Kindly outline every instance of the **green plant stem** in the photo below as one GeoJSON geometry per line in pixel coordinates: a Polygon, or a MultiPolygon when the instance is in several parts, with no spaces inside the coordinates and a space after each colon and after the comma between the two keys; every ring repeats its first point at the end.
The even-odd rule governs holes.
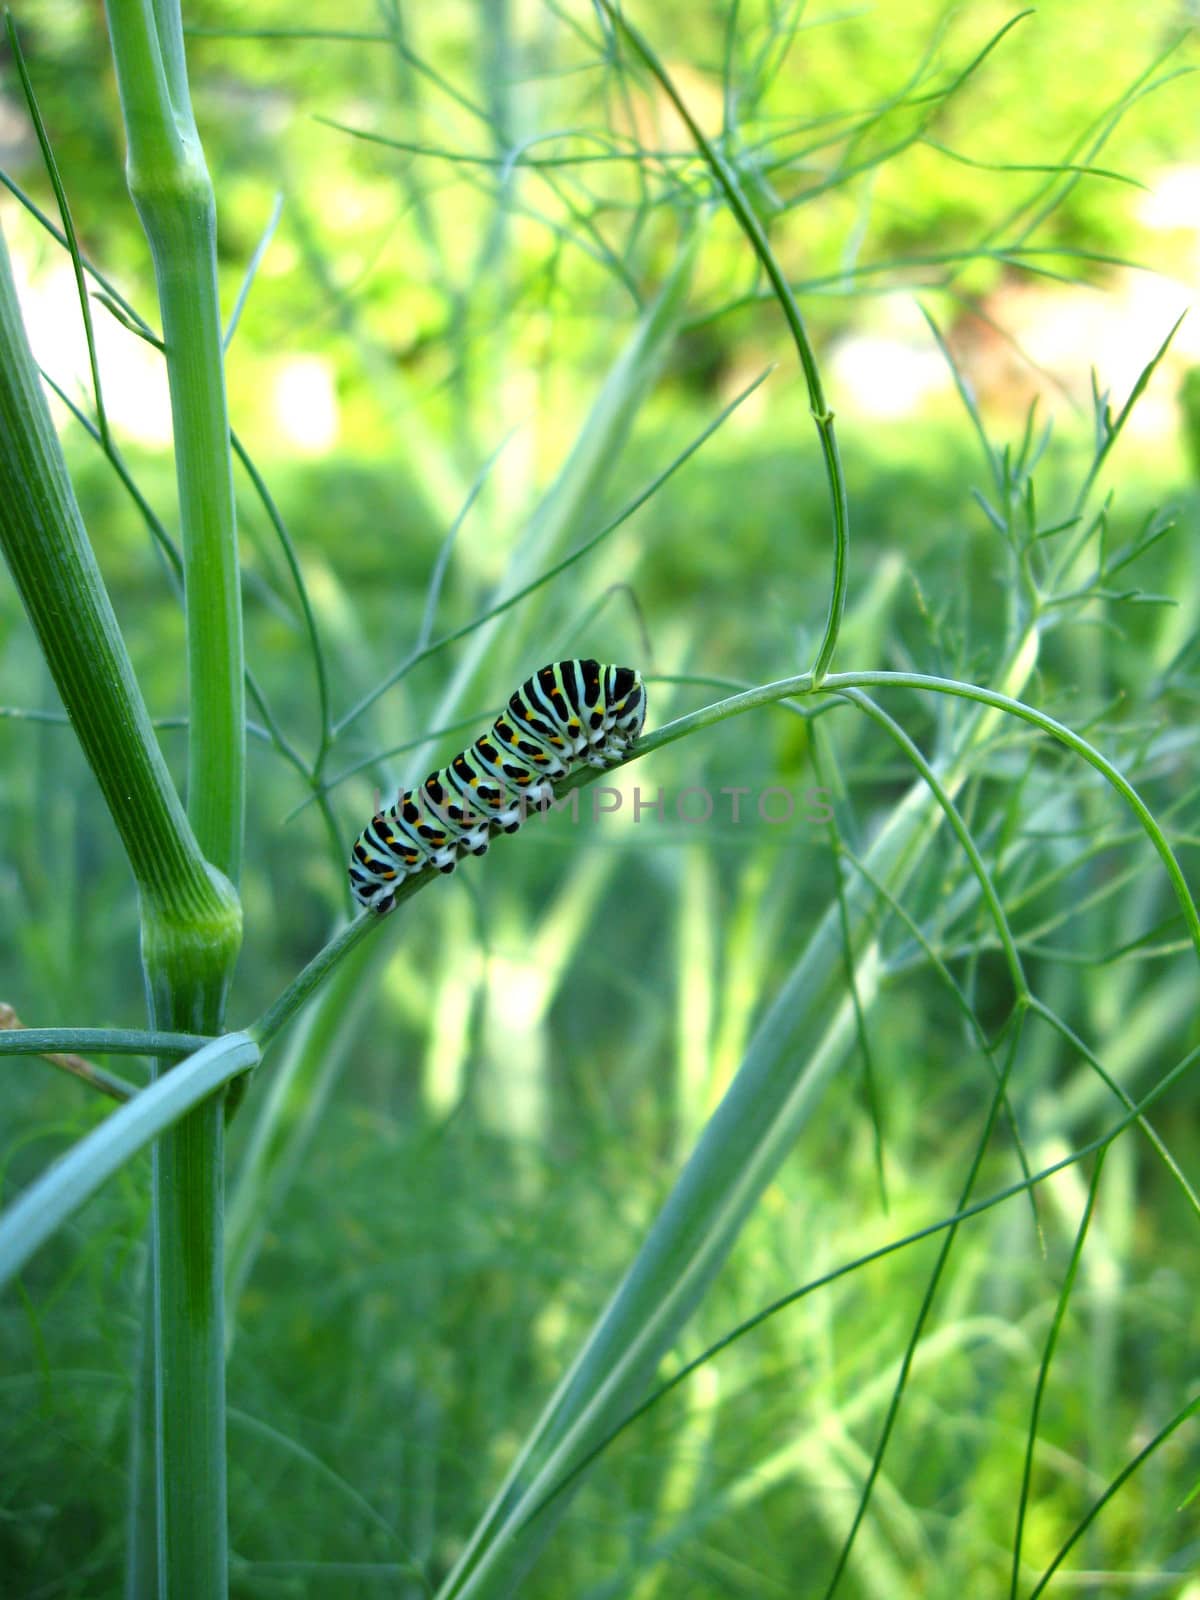
{"type": "Polygon", "coordinates": [[[138,1320],[128,1457],[124,1600],[158,1600],[157,1456],[157,1367],[155,1357],[155,1328],[157,1297],[152,1247],[145,1250],[134,1309],[138,1320]]]}
{"type": "MultiPolygon", "coordinates": [[[[696,730],[787,697],[800,697],[819,689],[821,693],[836,693],[842,690],[891,687],[933,692],[976,702],[981,707],[1017,717],[1055,738],[1092,766],[1127,803],[1158,854],[1175,891],[1194,948],[1200,956],[1200,915],[1170,844],[1140,795],[1112,763],[1077,733],[1047,714],[1005,693],[969,683],[928,674],[885,671],[834,673],[815,686],[811,672],[763,685],[679,718],[640,740],[635,754],[639,758],[696,730]]],[[[1036,629],[1030,629],[1014,655],[1014,665],[1004,677],[1011,677],[1032,645],[1036,650],[1036,629]]],[[[583,772],[565,781],[561,792],[593,780],[583,772]]]]}
{"type": "MultiPolygon", "coordinates": [[[[127,851],[140,893],[142,949],[153,1026],[173,1031],[217,1034],[241,934],[240,906],[228,879],[207,865],[170,781],[78,510],[19,314],[6,252],[0,243],[0,541],[58,689],[127,851]]],[[[162,1292],[157,1345],[158,1422],[170,1423],[174,1457],[168,1469],[161,1454],[156,1478],[178,1501],[174,1521],[191,1536],[168,1542],[160,1521],[158,1548],[178,1560],[175,1583],[159,1582],[164,1593],[203,1597],[225,1594],[223,1313],[220,1269],[221,1113],[216,1099],[164,1135],[155,1150],[157,1282],[162,1292]]]]}
{"type": "MultiPolygon", "coordinates": [[[[157,285],[171,398],[182,535],[189,681],[189,815],[204,853],[236,886],[242,859],[245,779],[245,702],[240,583],[217,273],[215,201],[190,103],[178,0],[108,0],[109,30],[126,133],[128,186],[149,242],[157,285]]],[[[155,1147],[153,1240],[156,1295],[155,1339],[145,1344],[155,1368],[158,1587],[160,1600],[223,1600],[228,1587],[223,1272],[224,1106],[215,1096],[169,1130],[155,1147]]],[[[161,1027],[220,1032],[233,950],[217,982],[191,982],[167,948],[148,947],[146,972],[152,1022],[161,1027]]]]}
{"type": "Polygon", "coordinates": [[[1073,1547],[1110,1500],[1144,1463],[1182,1424],[1200,1412],[1200,1395],[1196,1395],[1175,1414],[1111,1481],[1102,1493],[1093,1503],[1029,1593],[1028,1600],[1036,1600],[1045,1590],[1051,1579],[1073,1547]]]}
{"type": "MultiPolygon", "coordinates": [[[[384,920],[364,911],[351,922],[341,927],[267,1010],[245,1031],[256,1040],[264,1053],[271,1040],[306,1003],[316,990],[350,952],[384,920]]],[[[397,891],[397,904],[408,898],[427,882],[431,874],[408,878],[397,891]]]]}
{"type": "Polygon", "coordinates": [[[82,1050],[96,1050],[119,1054],[164,1054],[189,1055],[211,1041],[198,1035],[140,1033],[134,1030],[72,1029],[23,1029],[9,1007],[0,1007],[0,1045],[0,1056],[34,1055],[89,1084],[93,1088],[119,1101],[131,1100],[139,1091],[139,1086],[105,1070],[76,1052],[82,1050]]]}
{"type": "Polygon", "coordinates": [[[110,439],[109,427],[101,387],[90,304],[84,283],[84,270],[65,190],[40,112],[12,16],[6,6],[4,14],[8,40],[45,166],[53,188],[74,271],[87,345],[99,433],[107,447],[110,439]]]}
{"type": "Polygon", "coordinates": [[[539,1515],[568,1489],[616,1438],[722,1352],[749,1335],[784,1310],[869,1265],[931,1239],[1004,1204],[1096,1154],[1103,1158],[1110,1146],[1174,1086],[1195,1065],[1200,1052],[1192,1051],[1107,1131],[1054,1162],[983,1198],[965,1205],[943,1217],[851,1259],[769,1302],[686,1362],[628,1414],[560,1479],[542,1502],[531,1509],[530,1520],[539,1515]]]}
{"type": "Polygon", "coordinates": [[[1039,1421],[1053,1358],[1081,1261],[1084,1246],[1095,1207],[1108,1146],[1099,1152],[1089,1187],[1084,1211],[1078,1226],[1070,1260],[1060,1290],[1053,1319],[1044,1346],[1033,1397],[1018,1503],[1010,1583],[1010,1600],[1018,1600],[1023,1535],[1028,1507],[1039,1421]]]}
{"type": "Polygon", "coordinates": [[[0,1031],[0,1056],[88,1050],[105,1054],[179,1056],[190,1055],[212,1041],[209,1036],[197,1034],[118,1029],[80,1028],[19,1028],[12,1031],[0,1031]]]}
{"type": "Polygon", "coordinates": [[[228,1583],[223,1268],[224,1096],[214,1096],[170,1129],[155,1145],[153,1173],[153,1230],[156,1295],[156,1385],[159,1600],[224,1600],[228,1583]]]}
{"type": "Polygon", "coordinates": [[[813,679],[819,684],[827,672],[835,650],[845,608],[849,535],[848,495],[834,428],[834,414],[827,403],[815,355],[799,307],[754,209],[746,197],[733,167],[703,132],[672,79],[646,39],[609,0],[599,2],[614,29],[619,29],[673,104],[708,165],[767,276],[789,328],[805,378],[811,414],[819,436],[832,509],[834,541],[833,569],[827,622],[812,670],[813,679]]]}
{"type": "Polygon", "coordinates": [[[241,864],[244,803],[244,729],[243,646],[234,501],[216,264],[215,199],[189,101],[178,4],[168,0],[152,9],[140,0],[108,0],[108,20],[128,143],[127,182],[150,246],[158,291],[171,398],[183,544],[188,631],[189,701],[189,814],[204,854],[236,884],[241,864]]]}
{"type": "Polygon", "coordinates": [[[339,1073],[358,1038],[360,1022],[375,993],[379,967],[387,958],[392,945],[383,939],[369,943],[358,940],[318,1000],[288,1039],[284,1059],[275,1071],[243,1153],[228,1199],[225,1257],[227,1316],[227,1348],[233,1347],[238,1299],[255,1261],[272,1214],[276,1214],[313,1138],[317,1135],[339,1073]]]}
{"type": "Polygon", "coordinates": [[[142,899],[143,930],[160,942],[186,942],[191,929],[200,929],[200,943],[216,942],[232,908],[228,888],[213,878],[198,848],[168,774],[76,502],[23,327],[6,249],[0,238],[0,544],[62,700],[124,844],[142,899]]]}

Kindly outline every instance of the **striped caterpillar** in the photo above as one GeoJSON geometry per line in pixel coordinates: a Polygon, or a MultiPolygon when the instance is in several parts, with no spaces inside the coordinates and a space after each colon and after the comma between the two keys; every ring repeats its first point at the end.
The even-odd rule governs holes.
{"type": "Polygon", "coordinates": [[[522,683],[485,735],[389,808],[376,814],[355,843],[348,869],[352,893],[359,904],[382,915],[392,909],[397,889],[405,878],[433,868],[449,874],[465,854],[484,855],[495,832],[515,833],[530,808],[550,802],[554,783],[585,764],[602,769],[622,759],[641,733],[647,707],[643,681],[637,670],[585,660],[566,660],[545,666],[522,683]]]}

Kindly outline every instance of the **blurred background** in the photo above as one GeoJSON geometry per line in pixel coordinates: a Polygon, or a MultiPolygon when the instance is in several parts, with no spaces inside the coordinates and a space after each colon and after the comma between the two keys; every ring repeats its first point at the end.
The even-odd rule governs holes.
{"type": "MultiPolygon", "coordinates": [[[[419,7],[202,3],[184,7],[193,97],[217,198],[233,425],[270,498],[237,466],[252,706],[244,945],[229,1020],[253,1019],[325,940],[345,909],[344,857],[373,804],[465,745],[529,671],[571,654],[639,665],[649,680],[650,724],[810,666],[827,617],[832,545],[824,471],[787,325],[675,110],[588,7],[507,0],[419,7]],[[397,670],[575,551],[679,462],[644,504],[577,562],[494,621],[397,670]],[[325,653],[332,737],[323,740],[314,657],[270,505],[291,534],[325,653]]],[[[290,1096],[273,1160],[254,1149],[270,1086],[266,1075],[231,1128],[231,1513],[239,1595],[431,1594],[636,1247],[839,883],[838,852],[862,856],[913,780],[895,745],[846,707],[812,721],[776,708],[721,724],[621,771],[619,814],[547,820],[419,896],[370,941],[288,1048],[290,1096]],[[836,821],[770,823],[749,803],[735,824],[721,788],[828,788],[836,821]],[[673,808],[685,786],[719,797],[699,827],[673,808]],[[634,825],[633,787],[667,804],[634,825]]],[[[764,224],[811,327],[848,477],[852,533],[847,617],[835,669],[901,668],[991,683],[1011,629],[1015,576],[978,430],[1033,472],[1030,509],[1042,529],[1070,519],[1094,452],[1093,385],[1118,411],[1188,305],[1200,274],[1200,163],[1190,5],[1049,2],[1034,13],[918,1],[821,15],[775,0],[693,5],[630,8],[764,224]]],[[[927,1241],[809,1296],[705,1367],[613,1445],[523,1592],[540,1596],[824,1595],[938,1248],[927,1241]]],[[[881,923],[882,962],[856,1044],[679,1347],[686,1360],[780,1294],[954,1210],[992,1090],[989,1065],[933,959],[952,970],[984,1032],[1001,1025],[1010,994],[993,932],[946,841],[881,923]]],[[[1005,1594],[1032,1387],[1088,1182],[1074,1169],[1044,1188],[1038,1230],[1022,1197],[974,1221],[954,1247],[843,1596],[1005,1594]]],[[[93,305],[106,406],[125,479],[69,405],[53,400],[79,500],[172,771],[184,779],[183,617],[149,524],[177,529],[165,373],[112,291],[157,325],[150,259],[123,181],[123,134],[100,5],[21,0],[13,14],[84,252],[111,285],[93,305]]],[[[1136,1097],[1197,1043],[1195,959],[1148,840],[1082,765],[1011,728],[977,762],[963,805],[1008,906],[1032,985],[1136,1097]]],[[[147,1171],[115,1180],[0,1304],[0,1589],[24,1597],[120,1593],[130,1393],[147,1171]]],[[[1194,858],[1200,322],[1190,315],[1155,370],[1090,504],[1113,551],[1161,515],[1175,529],[1084,604],[1053,595],[1028,698],[1090,737],[1138,786],[1189,870],[1194,858]]],[[[136,897],[117,842],[7,578],[0,582],[0,996],[28,1026],[141,1024],[136,897]]],[[[1195,1211],[1157,1154],[1130,1133],[1114,1149],[1046,1396],[1025,1552],[1035,1578],[1095,1496],[1185,1400],[1196,1380],[1195,1211]]],[[[95,414],[71,260],[30,207],[58,217],[18,77],[0,54],[0,211],[37,359],[84,420],[95,414]]],[[[1195,1423],[1158,1452],[1084,1536],[1065,1593],[1200,1596],[1195,1423]]],[[[1013,1073],[1013,1112],[1033,1169],[1094,1139],[1120,1111],[1079,1051],[1032,1022],[1013,1073]]],[[[104,1112],[87,1090],[38,1061],[12,1059],[0,1077],[6,1200],[104,1112]]],[[[1185,1077],[1155,1117],[1183,1172],[1197,1175],[1196,1093],[1185,1077]]],[[[949,705],[893,692],[885,704],[928,754],[954,739],[949,705]]],[[[980,1189],[1020,1178],[1013,1134],[997,1132],[980,1189]]]]}

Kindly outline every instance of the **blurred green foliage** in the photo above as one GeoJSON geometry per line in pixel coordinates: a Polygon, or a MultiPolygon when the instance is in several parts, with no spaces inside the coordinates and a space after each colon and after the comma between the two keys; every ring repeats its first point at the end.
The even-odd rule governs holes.
{"type": "MultiPolygon", "coordinates": [[[[362,1029],[242,1295],[230,1377],[234,1592],[247,1596],[421,1594],[405,1563],[441,1575],[625,1264],[837,879],[825,834],[718,816],[710,828],[541,825],[422,898],[384,934],[362,1029]]],[[[284,209],[230,349],[231,408],[299,547],[342,712],[409,652],[444,535],[491,451],[514,429],[453,547],[436,633],[463,624],[486,603],[636,316],[668,273],[705,186],[697,161],[525,170],[507,158],[686,147],[660,103],[596,48],[596,22],[563,6],[307,7],[189,7],[192,88],[218,195],[226,303],[231,306],[278,192],[284,209]],[[325,362],[341,420],[336,446],[307,455],[280,437],[273,395],[285,359],[325,362]],[[476,165],[360,141],[320,120],[486,161],[476,165]],[[272,37],[297,29],[355,29],[373,38],[272,37]]],[[[723,72],[736,84],[729,148],[793,278],[832,280],[802,302],[823,353],[877,316],[873,290],[920,282],[946,323],[1018,274],[982,249],[1019,238],[1004,223],[1057,165],[1055,205],[1028,242],[1182,268],[1137,219],[1138,188],[1096,175],[1062,182],[1062,163],[1092,161],[1139,181],[1196,158],[1192,83],[1177,78],[1134,105],[1093,159],[1092,139],[1185,20],[1176,7],[1052,3],[1019,23],[953,99],[931,100],[1013,14],[999,7],[907,5],[815,18],[767,3],[732,11],[669,1],[640,16],[709,129],[721,125],[723,72]],[[961,249],[963,267],[914,272],[905,261],[961,249]]],[[[555,588],[532,632],[518,611],[473,709],[482,720],[525,670],[573,652],[754,683],[805,670],[821,631],[828,587],[828,518],[817,452],[773,303],[719,312],[756,288],[744,242],[723,215],[704,237],[687,329],[572,546],[646,484],[767,361],[784,368],[617,536],[555,588]]],[[[532,1596],[817,1595],[839,1547],[935,1249],[928,1243],[869,1267],[766,1324],[618,1441],[526,1590],[532,1596]]],[[[1043,1203],[1044,1256],[1025,1206],[1013,1202],[964,1233],[846,1596],[1002,1594],[1033,1378],[1087,1179],[1063,1178],[1043,1203]]],[[[145,1172],[114,1182],[0,1304],[6,1512],[0,1554],[15,1596],[119,1593],[128,1409],[145,1172]]],[[[881,1204],[869,1094],[860,1075],[839,1080],[698,1316],[681,1359],[798,1283],[952,1210],[991,1082],[947,993],[899,922],[868,1029],[888,1180],[881,1204]]],[[[1108,795],[1013,733],[998,740],[964,807],[994,853],[1040,989],[1137,1093],[1196,1039],[1194,976],[1167,898],[1108,795]]],[[[1032,1571],[1194,1382],[1195,1219],[1159,1164],[1131,1140],[1110,1156],[1096,1239],[1047,1398],[1027,1544],[1032,1571]]],[[[985,477],[963,412],[940,402],[895,422],[838,413],[852,506],[851,601],[838,667],[908,667],[983,680],[1002,652],[1008,555],[970,495],[985,477]]],[[[0,718],[0,992],[29,1024],[138,1023],[137,912],[116,837],[66,728],[0,718]]],[[[1045,634],[1038,702],[1122,756],[1193,867],[1197,503],[1195,372],[1184,393],[1192,471],[1178,431],[1123,446],[1110,545],[1171,504],[1180,528],[1137,566],[1136,583],[1176,605],[1100,608],[1045,634]]],[[[123,185],[118,115],[99,8],[36,0],[16,15],[85,249],[150,316],[147,256],[123,185]]],[[[907,788],[912,774],[843,708],[809,725],[776,711],[672,748],[624,775],[644,789],[830,783],[845,845],[860,851],[907,788]]],[[[325,939],[344,886],[316,812],[295,772],[252,739],[245,951],[230,1015],[252,1017],[325,939]]],[[[183,712],[182,619],[133,505],[91,442],[72,424],[65,436],[77,489],[154,715],[183,712]]],[[[1160,1593],[1184,1596],[1200,1550],[1194,1436],[1181,1436],[1113,1503],[1084,1548],[1093,1569],[1161,1571],[1160,1593]]],[[[307,753],[317,739],[312,678],[285,569],[260,506],[240,477],[249,658],[288,736],[307,753]]],[[[1115,1109],[1051,1032],[1034,1023],[1013,1104],[1037,1163],[1107,1127],[1115,1109]]],[[[6,1197],[102,1114],[80,1087],[28,1060],[3,1073],[6,1197]]],[[[912,896],[987,1023],[1000,1016],[1004,977],[981,918],[956,922],[940,857],[912,896]]],[[[455,654],[425,662],[339,743],[332,770],[427,732],[455,654]]],[[[57,709],[10,587],[0,585],[0,703],[41,713],[57,709]]],[[[1083,429],[1062,403],[1038,490],[1051,506],[1077,482],[1083,429]]],[[[49,209],[8,70],[0,79],[7,171],[49,209]]],[[[347,842],[367,815],[371,788],[411,776],[403,759],[377,762],[332,795],[347,842]]],[[[1179,1091],[1155,1118],[1185,1172],[1198,1171],[1194,1091],[1179,1091]]],[[[169,458],[133,441],[126,451],[143,492],[170,526],[175,486],[169,458]]],[[[937,750],[953,710],[899,697],[893,707],[926,750],[937,750]]],[[[650,688],[655,724],[710,697],[666,682],[650,688]]],[[[34,269],[47,253],[8,202],[0,215],[34,269]]],[[[1053,267],[1102,288],[1111,268],[1068,255],[1053,267]]],[[[1008,1146],[989,1156],[984,1192],[1014,1179],[1008,1146]]],[[[986,414],[1005,438],[1021,427],[1001,396],[986,414]]],[[[163,745],[182,783],[182,734],[165,729],[163,745]]],[[[231,1131],[235,1167],[255,1105],[231,1131]]]]}

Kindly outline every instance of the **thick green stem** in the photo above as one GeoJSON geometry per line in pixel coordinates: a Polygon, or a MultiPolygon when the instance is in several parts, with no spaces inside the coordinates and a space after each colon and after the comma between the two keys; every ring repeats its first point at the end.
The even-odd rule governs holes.
{"type": "MultiPolygon", "coordinates": [[[[126,178],[151,249],[159,297],[172,408],[183,549],[189,684],[188,812],[206,857],[236,883],[240,872],[244,817],[244,672],[238,556],[216,264],[215,200],[190,104],[178,0],[108,0],[109,25],[128,146],[126,178]]],[[[224,1105],[216,1098],[170,1130],[156,1145],[154,1171],[155,1387],[159,1596],[215,1600],[227,1593],[223,1266],[224,1105]]],[[[228,964],[218,979],[188,966],[169,939],[146,943],[145,960],[151,1020],[156,1027],[218,1032],[222,1024],[228,964]]]]}
{"type": "Polygon", "coordinates": [[[129,189],[147,235],[156,276],[171,397],[183,543],[189,674],[189,814],[204,854],[236,884],[241,862],[244,802],[244,706],[242,630],[234,500],[217,280],[215,202],[188,95],[178,5],[168,0],[152,9],[147,0],[108,0],[109,25],[128,142],[127,173],[129,189]]]}
{"type": "Polygon", "coordinates": [[[170,780],[76,502],[21,319],[6,249],[0,238],[0,545],[61,697],[124,844],[142,897],[143,919],[170,942],[203,923],[205,943],[212,943],[230,909],[229,891],[208,870],[170,780]]]}
{"type": "Polygon", "coordinates": [[[158,1293],[155,1319],[157,1470],[159,1493],[159,1600],[215,1600],[226,1595],[228,1581],[223,1262],[224,1100],[216,1095],[164,1135],[155,1146],[153,1173],[153,1251],[158,1293]]]}
{"type": "MultiPolygon", "coordinates": [[[[79,513],[21,321],[6,253],[0,241],[0,542],[69,716],[125,845],[140,892],[143,960],[154,1028],[211,1035],[220,1032],[225,994],[241,937],[240,907],[229,881],[208,866],[172,786],[79,513]]],[[[157,1477],[165,1492],[157,1513],[160,1593],[205,1597],[225,1594],[224,1364],[221,1252],[222,1122],[219,1096],[163,1135],[156,1152],[156,1240],[159,1311],[149,1349],[156,1354],[157,1477]]],[[[235,779],[239,824],[241,754],[235,779]]],[[[214,788],[230,777],[227,769],[213,778],[214,788]]]]}

